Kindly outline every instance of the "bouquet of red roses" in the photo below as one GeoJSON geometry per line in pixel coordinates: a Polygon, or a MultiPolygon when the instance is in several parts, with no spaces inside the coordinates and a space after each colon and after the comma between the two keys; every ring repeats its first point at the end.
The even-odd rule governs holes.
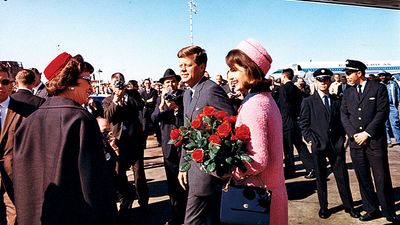
{"type": "Polygon", "coordinates": [[[193,161],[198,164],[203,171],[207,173],[215,173],[221,177],[225,174],[231,173],[233,167],[237,167],[243,172],[247,171],[243,162],[251,162],[252,160],[247,153],[246,144],[250,139],[250,130],[245,124],[235,128],[236,116],[228,116],[228,112],[217,110],[211,106],[206,106],[196,119],[191,122],[186,118],[188,126],[182,126],[171,131],[170,136],[169,144],[173,144],[177,147],[181,146],[187,151],[184,156],[185,162],[180,165],[180,171],[188,171],[192,165],[189,163],[193,161]]]}

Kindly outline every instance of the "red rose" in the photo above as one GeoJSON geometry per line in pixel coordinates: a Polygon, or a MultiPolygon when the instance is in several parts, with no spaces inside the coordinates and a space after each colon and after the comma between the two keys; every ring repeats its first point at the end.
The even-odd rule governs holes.
{"type": "Polygon", "coordinates": [[[203,113],[199,113],[196,118],[197,120],[202,121],[202,117],[205,115],[203,113]]]}
{"type": "Polygon", "coordinates": [[[225,137],[229,136],[229,135],[231,131],[231,127],[230,123],[225,122],[223,123],[219,126],[218,125],[217,132],[220,137],[225,137]]]}
{"type": "Polygon", "coordinates": [[[215,113],[215,117],[218,119],[223,119],[229,114],[225,111],[219,111],[215,113]]]}
{"type": "Polygon", "coordinates": [[[203,110],[203,114],[206,116],[213,116],[214,112],[215,112],[215,108],[211,106],[205,106],[203,110]]]}
{"type": "Polygon", "coordinates": [[[171,130],[170,135],[170,139],[173,140],[177,140],[180,136],[180,132],[182,131],[178,128],[171,130]]]}
{"type": "Polygon", "coordinates": [[[227,116],[223,119],[226,121],[230,123],[235,123],[237,118],[236,116],[227,116]]]}
{"type": "Polygon", "coordinates": [[[201,120],[196,119],[192,121],[191,124],[191,128],[196,129],[198,129],[201,125],[202,121],[201,123],[201,120]]]}
{"type": "Polygon", "coordinates": [[[176,147],[178,147],[182,145],[183,139],[181,136],[178,141],[173,145],[176,147]]]}
{"type": "Polygon", "coordinates": [[[203,162],[204,155],[204,151],[200,149],[197,149],[192,152],[192,157],[194,161],[199,163],[203,162]]]}
{"type": "Polygon", "coordinates": [[[240,126],[235,128],[235,137],[240,140],[245,141],[250,139],[250,131],[249,127],[243,124],[240,126]]]}
{"type": "Polygon", "coordinates": [[[214,144],[221,144],[221,140],[218,135],[214,134],[212,135],[208,138],[208,141],[214,144]]]}

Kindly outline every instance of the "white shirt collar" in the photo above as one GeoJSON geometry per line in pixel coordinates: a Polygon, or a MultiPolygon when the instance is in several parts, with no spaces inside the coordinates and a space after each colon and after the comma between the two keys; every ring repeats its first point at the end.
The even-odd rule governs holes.
{"type": "Polygon", "coordinates": [[[2,107],[3,108],[8,108],[10,100],[10,98],[8,95],[7,99],[0,103],[0,104],[2,107]]]}

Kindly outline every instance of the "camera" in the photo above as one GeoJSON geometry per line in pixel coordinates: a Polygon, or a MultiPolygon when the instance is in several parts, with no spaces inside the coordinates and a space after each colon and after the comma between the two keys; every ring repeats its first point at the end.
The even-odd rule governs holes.
{"type": "Polygon", "coordinates": [[[181,95],[177,95],[173,90],[169,90],[165,96],[165,98],[164,99],[169,101],[173,101],[177,103],[178,105],[183,104],[183,96],[181,95]]]}
{"type": "Polygon", "coordinates": [[[120,89],[124,89],[125,87],[124,81],[120,80],[115,80],[114,85],[115,88],[120,89]]]}

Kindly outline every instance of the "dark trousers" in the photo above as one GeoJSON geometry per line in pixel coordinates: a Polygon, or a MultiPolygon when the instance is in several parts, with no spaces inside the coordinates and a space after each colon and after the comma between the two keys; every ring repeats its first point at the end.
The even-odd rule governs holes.
{"type": "Polygon", "coordinates": [[[173,159],[168,159],[164,158],[164,164],[165,168],[168,187],[168,193],[170,198],[170,202],[172,207],[172,216],[169,222],[172,225],[179,224],[179,225],[184,223],[185,213],[186,209],[187,197],[188,193],[181,187],[178,180],[179,166],[179,158],[173,159]]]}
{"type": "Polygon", "coordinates": [[[214,194],[209,196],[199,196],[189,195],[188,197],[186,210],[185,221],[185,225],[220,225],[219,217],[221,192],[218,192],[214,194]]]}
{"type": "MultiPolygon", "coordinates": [[[[132,170],[133,172],[136,189],[136,195],[138,199],[138,202],[141,207],[145,207],[148,205],[149,197],[149,192],[145,173],[144,168],[144,150],[140,140],[144,136],[138,135],[141,137],[127,137],[124,133],[120,140],[127,140],[134,139],[138,140],[134,145],[132,141],[120,141],[119,143],[120,153],[119,157],[118,174],[119,179],[118,184],[121,185],[119,188],[124,193],[120,193],[121,197],[121,201],[124,202],[124,197],[129,202],[132,197],[130,189],[132,189],[129,183],[126,175],[126,171],[132,166],[132,170]]],[[[131,207],[128,205],[129,209],[131,207]]]]}
{"type": "Polygon", "coordinates": [[[329,208],[328,207],[327,177],[326,158],[328,158],[330,164],[336,181],[337,186],[343,205],[345,209],[351,209],[353,206],[353,199],[351,193],[349,182],[349,177],[345,157],[345,152],[343,148],[340,154],[331,149],[327,149],[323,151],[313,151],[312,155],[314,162],[315,167],[314,167],[316,178],[318,198],[319,200],[320,208],[325,209],[329,208]]]}
{"type": "Polygon", "coordinates": [[[381,207],[383,216],[387,217],[395,215],[394,202],[394,194],[390,175],[388,159],[387,149],[371,149],[368,145],[362,148],[351,148],[351,157],[355,171],[359,184],[364,211],[368,212],[372,212],[379,209],[379,204],[381,207]],[[371,169],[375,185],[376,193],[375,192],[371,174],[371,169]]]}
{"type": "Polygon", "coordinates": [[[295,146],[299,156],[306,170],[309,171],[314,168],[313,161],[312,157],[306,145],[302,140],[302,136],[298,127],[296,126],[295,128],[288,130],[283,130],[283,136],[284,154],[285,174],[291,175],[295,173],[295,169],[294,154],[293,146],[295,146]]]}

